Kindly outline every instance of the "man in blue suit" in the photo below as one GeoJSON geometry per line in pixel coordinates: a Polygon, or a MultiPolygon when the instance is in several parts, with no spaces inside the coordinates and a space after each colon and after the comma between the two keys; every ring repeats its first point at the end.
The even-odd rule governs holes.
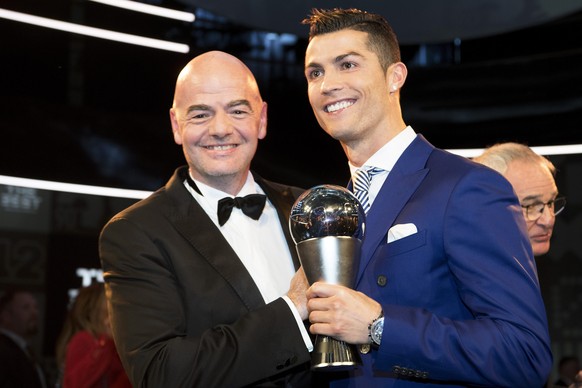
{"type": "Polygon", "coordinates": [[[368,210],[360,263],[354,289],[316,281],[307,292],[311,333],[331,336],[359,346],[363,363],[361,367],[333,379],[332,386],[385,387],[459,387],[463,386],[541,387],[549,374],[552,363],[545,309],[540,294],[537,273],[520,206],[510,184],[499,173],[434,147],[405,123],[401,111],[399,93],[407,78],[407,67],[401,62],[396,36],[382,16],[353,9],[315,10],[303,23],[310,25],[310,39],[304,60],[310,104],[321,127],[341,144],[348,158],[355,190],[361,186],[359,176],[362,170],[372,170],[370,191],[361,198],[368,210]]]}

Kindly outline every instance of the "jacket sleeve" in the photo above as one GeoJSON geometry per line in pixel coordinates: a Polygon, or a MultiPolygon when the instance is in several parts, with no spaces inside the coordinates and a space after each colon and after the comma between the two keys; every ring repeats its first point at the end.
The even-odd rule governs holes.
{"type": "MultiPolygon", "coordinates": [[[[184,280],[178,281],[175,267],[177,251],[169,251],[186,242],[174,237],[169,243],[170,236],[170,223],[159,225],[157,233],[142,227],[142,223],[118,217],[106,225],[100,237],[100,254],[103,266],[113,331],[119,354],[134,387],[180,386],[185,387],[241,386],[284,373],[309,361],[309,355],[291,311],[282,298],[255,310],[247,309],[224,280],[229,274],[214,274],[205,263],[191,265],[190,282],[200,283],[196,286],[202,295],[193,295],[184,280]],[[198,301],[188,300],[192,296],[198,301]]],[[[195,260],[182,256],[182,260],[195,260]]]]}

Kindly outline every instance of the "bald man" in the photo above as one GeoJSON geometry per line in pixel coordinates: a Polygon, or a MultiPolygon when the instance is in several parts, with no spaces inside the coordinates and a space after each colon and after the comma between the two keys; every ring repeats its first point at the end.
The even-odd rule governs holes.
{"type": "Polygon", "coordinates": [[[201,55],[190,61],[178,76],[170,118],[174,142],[182,147],[187,165],[177,169],[167,184],[152,195],[113,217],[103,229],[100,239],[100,255],[103,266],[114,337],[123,363],[135,387],[195,387],[276,386],[297,387],[310,386],[309,353],[312,345],[303,321],[308,317],[304,301],[307,284],[299,263],[287,226],[290,210],[296,198],[304,190],[267,181],[249,170],[259,142],[267,133],[267,105],[262,99],[254,75],[240,60],[226,53],[213,51],[201,55]]]}
{"type": "Polygon", "coordinates": [[[512,185],[521,204],[534,256],[544,255],[549,251],[551,238],[556,217],[564,208],[566,202],[564,198],[558,196],[558,191],[555,181],[555,166],[546,158],[537,154],[527,146],[519,143],[508,142],[498,144],[486,149],[483,154],[475,158],[474,161],[489,166],[503,175],[512,185]]]}

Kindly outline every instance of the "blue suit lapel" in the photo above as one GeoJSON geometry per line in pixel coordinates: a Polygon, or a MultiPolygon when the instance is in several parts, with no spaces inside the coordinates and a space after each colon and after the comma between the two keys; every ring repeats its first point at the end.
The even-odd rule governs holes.
{"type": "Polygon", "coordinates": [[[422,182],[429,171],[426,167],[426,162],[434,147],[419,134],[417,137],[403,153],[388,176],[366,217],[366,230],[362,246],[360,262],[355,287],[358,284],[376,249],[386,237],[388,229],[392,226],[395,220],[410,198],[422,182]]]}

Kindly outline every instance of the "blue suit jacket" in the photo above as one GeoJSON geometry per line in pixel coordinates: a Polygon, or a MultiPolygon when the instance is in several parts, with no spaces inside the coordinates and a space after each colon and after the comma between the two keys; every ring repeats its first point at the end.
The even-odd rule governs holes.
{"type": "Polygon", "coordinates": [[[490,169],[463,158],[435,148],[419,135],[405,151],[391,171],[368,214],[359,271],[355,288],[381,303],[385,316],[382,345],[363,357],[364,366],[350,373],[350,379],[337,379],[332,386],[391,387],[440,387],[451,386],[541,387],[550,373],[552,361],[545,309],[541,298],[535,265],[520,206],[510,184],[499,174],[490,169]],[[387,244],[387,232],[392,226],[407,223],[415,224],[419,232],[387,244]]]}

